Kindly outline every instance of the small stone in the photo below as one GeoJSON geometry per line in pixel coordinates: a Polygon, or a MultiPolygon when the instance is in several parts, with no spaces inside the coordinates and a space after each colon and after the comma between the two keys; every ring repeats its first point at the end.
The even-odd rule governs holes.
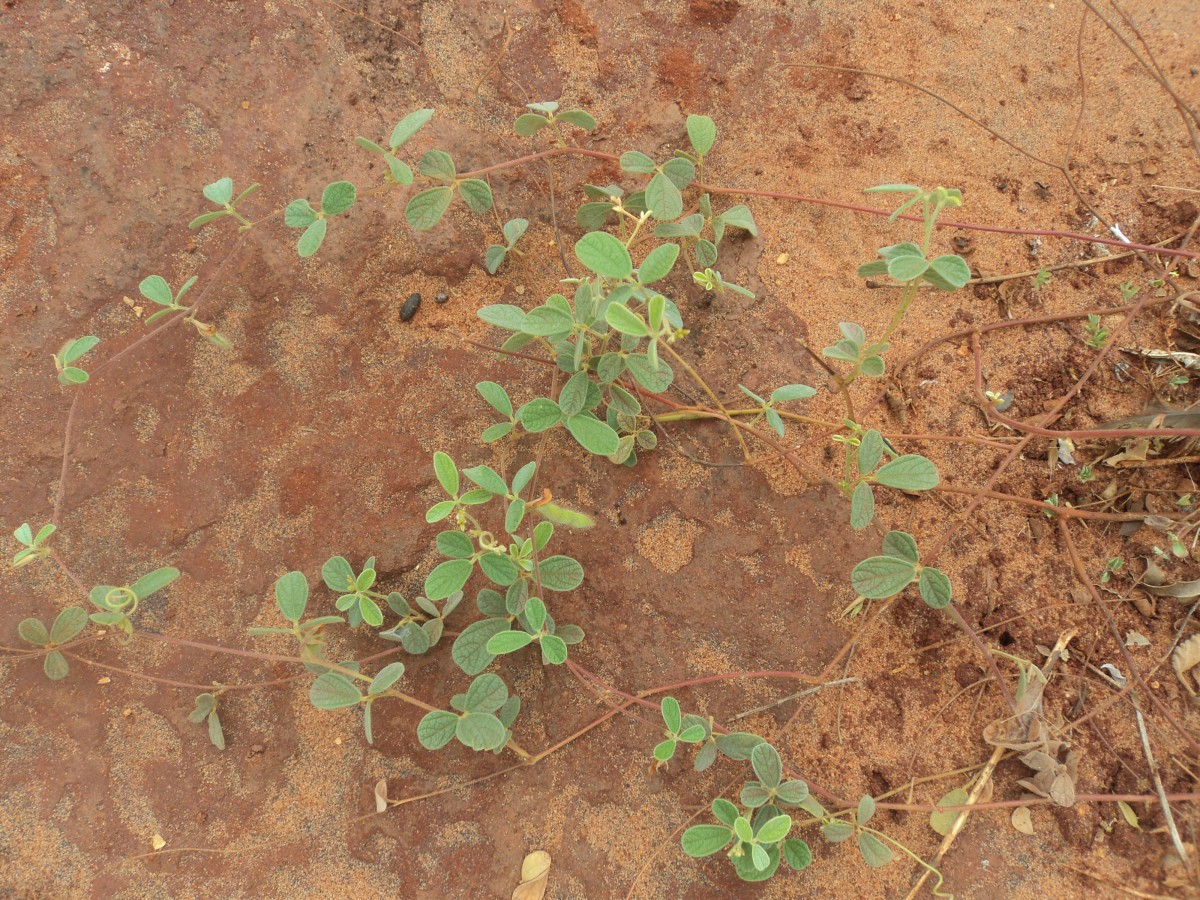
{"type": "Polygon", "coordinates": [[[416,313],[421,303],[421,296],[419,292],[415,292],[410,295],[401,308],[400,315],[401,320],[406,322],[412,319],[416,313]]]}
{"type": "Polygon", "coordinates": [[[522,295],[525,293],[526,289],[524,285],[516,285],[514,289],[518,295],[522,295]]]}
{"type": "Polygon", "coordinates": [[[776,263],[779,265],[783,265],[787,263],[790,257],[790,254],[786,252],[780,254],[776,259],[776,263]]]}
{"type": "Polygon", "coordinates": [[[262,754],[266,748],[262,744],[254,744],[251,748],[252,754],[262,754]]]}
{"type": "Polygon", "coordinates": [[[101,685],[111,683],[111,678],[107,676],[104,676],[98,679],[97,684],[101,685]]]}
{"type": "Polygon", "coordinates": [[[122,711],[122,716],[127,718],[132,715],[132,708],[127,708],[122,711]]]}
{"type": "Polygon", "coordinates": [[[343,742],[343,740],[339,737],[334,739],[333,743],[337,746],[341,746],[343,742]]]}
{"type": "Polygon", "coordinates": [[[250,107],[250,102],[247,100],[243,100],[240,107],[244,110],[248,110],[250,107]]]}
{"type": "Polygon", "coordinates": [[[449,102],[455,102],[462,98],[462,92],[455,88],[448,88],[443,93],[444,99],[449,102]]]}
{"type": "Polygon", "coordinates": [[[435,297],[435,302],[438,304],[443,304],[449,301],[449,294],[445,292],[439,292],[435,297]]]}

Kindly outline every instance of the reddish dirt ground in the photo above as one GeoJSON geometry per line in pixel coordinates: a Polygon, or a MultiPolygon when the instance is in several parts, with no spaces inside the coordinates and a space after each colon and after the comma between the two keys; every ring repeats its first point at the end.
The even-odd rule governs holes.
{"type": "MultiPolygon", "coordinates": [[[[511,124],[526,102],[556,98],[592,110],[601,125],[584,146],[665,156],[685,143],[685,114],[709,113],[722,129],[708,181],[863,203],[860,188],[891,180],[962,187],[968,222],[1100,232],[1056,171],[1022,156],[934,100],[897,83],[787,67],[802,62],[859,66],[916,80],[954,100],[1031,153],[1059,163],[1079,118],[1071,171],[1087,198],[1139,242],[1183,233],[1198,215],[1194,195],[1160,186],[1196,186],[1197,162],[1173,104],[1099,22],[1074,2],[1023,4],[862,2],[514,0],[511,41],[497,65],[504,16],[494,3],[354,0],[373,23],[328,2],[4,2],[0,6],[0,373],[0,524],[43,523],[66,491],[57,551],[85,584],[123,581],[160,565],[178,566],[184,577],[139,610],[140,629],[226,646],[290,654],[285,642],[246,636],[246,626],[279,624],[270,585],[289,568],[316,574],[328,556],[377,557],[381,583],[413,597],[437,557],[423,512],[438,495],[430,453],[513,470],[537,450],[531,438],[506,456],[477,439],[493,418],[471,386],[501,380],[520,403],[547,390],[542,368],[475,350],[463,340],[496,340],[475,310],[498,301],[528,307],[559,288],[547,168],[508,169],[493,178],[500,218],[529,218],[528,253],[491,278],[481,264],[497,225],[457,207],[434,232],[413,234],[395,196],[361,203],[335,224],[319,256],[299,262],[292,231],[270,220],[238,244],[231,228],[185,228],[205,206],[199,188],[221,176],[265,185],[250,203],[257,218],[340,177],[373,185],[381,171],[352,139],[382,136],[408,110],[435,106],[435,119],[406,150],[447,149],[466,171],[531,152],[511,124]],[[153,272],[176,284],[195,273],[210,317],[235,346],[224,352],[175,327],[85,388],[65,485],[58,480],[70,393],[55,383],[49,355],[68,337],[99,335],[96,362],[133,343],[145,329],[126,298],[153,272]],[[402,323],[398,307],[413,290],[425,296],[416,318],[402,323]]],[[[224,753],[187,719],[196,691],[75,662],[66,681],[48,683],[36,663],[6,663],[0,687],[0,895],[18,897],[509,897],[527,851],[551,852],[550,897],[903,896],[922,870],[903,857],[877,871],[808,829],[815,865],[762,886],[742,886],[722,859],[688,860],[672,833],[739,773],[728,761],[700,776],[678,762],[657,772],[648,765],[657,731],[618,716],[533,767],[371,817],[373,784],[386,777],[393,798],[445,789],[508,764],[457,746],[429,754],[415,741],[416,711],[380,705],[370,747],[354,714],[314,710],[304,680],[223,695],[224,753]]],[[[627,692],[731,671],[820,671],[859,627],[847,574],[879,541],[849,530],[845,501],[760,449],[752,467],[701,467],[665,443],[634,469],[615,469],[557,436],[547,446],[543,484],[600,519],[596,530],[557,538],[588,575],[555,609],[589,635],[572,656],[627,692]]],[[[932,803],[990,755],[981,730],[1003,712],[999,696],[979,693],[980,659],[947,618],[911,597],[893,606],[861,641],[846,671],[860,680],[738,720],[768,736],[804,775],[846,797],[900,790],[897,802],[932,803]]],[[[708,298],[678,272],[668,283],[692,332],[681,350],[725,398],[798,380],[821,388],[806,413],[841,420],[838,394],[799,346],[832,344],[838,320],[883,329],[898,294],[864,287],[854,268],[912,228],[829,208],[750,199],[762,236],[733,238],[720,268],[758,296],[708,298]]],[[[967,620],[1005,653],[1034,662],[1069,628],[1079,632],[1046,697],[1051,718],[1076,719],[1114,695],[1087,665],[1121,661],[1117,646],[1079,590],[1057,530],[1035,510],[990,502],[961,525],[942,558],[967,620]]],[[[957,897],[1174,895],[1160,862],[1170,845],[1156,804],[1137,804],[1142,830],[1128,828],[1112,803],[1033,808],[1034,837],[1013,830],[1006,810],[974,814],[940,867],[957,897]]],[[[1001,319],[1119,304],[1122,282],[1154,290],[1136,259],[1063,272],[1035,293],[1027,279],[921,298],[893,343],[901,356],[945,332],[1001,319]]],[[[1068,389],[1094,356],[1077,322],[994,333],[985,340],[988,385],[1014,391],[1013,417],[1027,420],[1068,389]]],[[[1194,488],[1188,466],[1115,471],[1097,463],[1116,448],[1087,441],[1077,454],[1098,476],[1080,485],[1076,468],[1049,469],[1042,441],[1002,477],[998,491],[1088,503],[1115,478],[1157,513],[1194,488]]],[[[905,422],[877,406],[869,423],[895,432],[985,435],[966,342],[938,347],[908,373],[905,422]]],[[[92,661],[175,682],[245,684],[293,676],[294,667],[142,640],[80,649],[92,661]]],[[[606,710],[569,672],[520,658],[502,670],[525,704],[515,736],[533,750],[554,744],[606,710]]],[[[1075,733],[1081,793],[1150,793],[1131,707],[1117,702],[1075,733]]],[[[1037,270],[1093,252],[1081,242],[944,231],[937,251],[964,251],[980,275],[1037,270]]],[[[1134,9],[1148,43],[1186,101],[1200,102],[1195,6],[1177,0],[1134,9]]],[[[1196,396],[1139,364],[1121,381],[1107,365],[1061,421],[1078,429],[1142,410],[1154,392],[1182,405],[1196,396]]],[[[49,561],[0,575],[4,645],[13,648],[18,620],[83,602],[73,582],[49,561]]],[[[748,678],[676,692],[686,708],[727,720],[798,691],[795,681],[748,678]]],[[[918,500],[880,492],[879,518],[931,545],[967,504],[958,494],[918,500]]],[[[1121,555],[1136,572],[1162,535],[1095,525],[1074,530],[1090,572],[1121,555]]],[[[1115,601],[1118,626],[1150,640],[1133,654],[1147,671],[1169,651],[1187,607],[1165,599],[1150,618],[1115,601]]],[[[1003,455],[989,448],[910,440],[954,485],[982,485],[1003,455]]],[[[555,162],[555,209],[569,253],[580,184],[621,177],[613,165],[573,157],[555,162]]],[[[1149,713],[1150,732],[1168,792],[1193,792],[1199,764],[1161,716],[1149,713]]],[[[407,660],[406,690],[440,705],[465,682],[445,652],[407,660]]],[[[927,860],[941,843],[923,813],[881,812],[875,824],[927,860]]],[[[672,431],[689,455],[733,462],[738,447],[713,424],[672,431]]],[[[1167,665],[1150,686],[1194,735],[1200,715],[1167,665]]],[[[1157,311],[1138,319],[1126,343],[1162,347],[1170,323],[1157,311]]],[[[998,767],[993,800],[1019,799],[1028,770],[1012,759],[998,767]]],[[[380,646],[365,635],[334,639],[330,658],[364,657],[380,646]]],[[[1185,841],[1196,831],[1194,806],[1173,806],[1185,841]]],[[[1165,566],[1173,579],[1198,576],[1191,558],[1165,566]]],[[[834,473],[837,458],[819,447],[804,458],[834,473]]],[[[1179,267],[1179,284],[1195,290],[1197,268],[1179,267]]]]}

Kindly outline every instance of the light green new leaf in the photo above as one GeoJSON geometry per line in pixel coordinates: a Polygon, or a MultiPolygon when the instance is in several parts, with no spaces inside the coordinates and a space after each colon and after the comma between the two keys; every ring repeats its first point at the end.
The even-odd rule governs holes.
{"type": "Polygon", "coordinates": [[[380,694],[392,687],[404,675],[405,665],[401,662],[395,662],[386,666],[377,674],[368,687],[368,696],[374,696],[380,694]]]}
{"type": "Polygon", "coordinates": [[[356,200],[357,194],[355,186],[347,181],[338,181],[328,185],[323,192],[321,204],[322,212],[327,216],[341,214],[350,208],[356,200]]]}
{"type": "Polygon", "coordinates": [[[317,214],[306,199],[297,199],[289,203],[285,210],[284,222],[288,227],[306,228],[317,220],[317,214]]]}
{"type": "Polygon", "coordinates": [[[717,128],[714,121],[710,117],[702,115],[688,115],[686,122],[687,131],[691,145],[697,154],[701,156],[708,154],[715,142],[717,135],[717,128]]]}
{"type": "Polygon", "coordinates": [[[940,479],[935,465],[925,457],[914,454],[908,454],[897,458],[887,463],[876,472],[874,477],[876,482],[882,485],[903,490],[915,491],[930,490],[938,484],[940,479]]]}
{"type": "Polygon", "coordinates": [[[212,202],[220,206],[230,203],[233,197],[233,182],[231,178],[225,177],[205,186],[202,191],[204,196],[212,202]]]}
{"type": "Polygon", "coordinates": [[[408,114],[396,125],[389,139],[389,146],[394,151],[405,143],[431,119],[434,114],[434,109],[424,108],[408,114]]]}
{"type": "Polygon", "coordinates": [[[595,455],[607,456],[617,451],[619,444],[619,435],[606,423],[586,415],[575,415],[565,420],[566,427],[579,444],[595,455]]]}
{"type": "Polygon", "coordinates": [[[459,183],[459,190],[468,207],[474,212],[481,214],[491,209],[493,204],[493,195],[490,187],[485,181],[478,179],[467,179],[459,183]]]}
{"type": "Polygon", "coordinates": [[[707,857],[724,849],[734,837],[732,830],[727,827],[716,825],[697,825],[687,829],[682,838],[682,846],[686,854],[694,858],[707,857]]]}
{"type": "Polygon", "coordinates": [[[646,323],[640,316],[619,303],[611,303],[605,313],[605,319],[609,326],[622,333],[637,337],[648,337],[651,333],[646,323]]]}
{"type": "Polygon", "coordinates": [[[942,609],[950,605],[953,599],[952,585],[948,577],[937,568],[925,567],[920,572],[918,578],[918,586],[921,597],[929,606],[935,609],[942,609]]]}
{"type": "Polygon", "coordinates": [[[315,680],[310,689],[310,700],[316,708],[329,710],[357,705],[362,698],[358,688],[345,676],[339,673],[327,672],[315,680]]]}
{"type": "Polygon", "coordinates": [[[178,569],[171,567],[164,567],[153,571],[136,581],[131,588],[140,601],[166,587],[178,578],[180,574],[178,569]]]}
{"type": "Polygon", "coordinates": [[[924,279],[943,291],[952,291],[963,287],[970,279],[971,275],[969,267],[965,260],[961,257],[956,255],[942,255],[931,261],[928,269],[924,274],[924,279]]]}
{"type": "Polygon", "coordinates": [[[852,496],[850,521],[853,529],[861,530],[867,527],[873,519],[875,514],[875,498],[870,486],[867,482],[860,482],[856,487],[852,496]]]}
{"type": "Polygon", "coordinates": [[[871,429],[864,434],[861,440],[857,456],[857,467],[860,474],[865,475],[870,474],[876,467],[882,457],[884,447],[884,443],[881,433],[875,429],[871,429]]]}
{"type": "Polygon", "coordinates": [[[679,189],[664,172],[657,172],[646,187],[646,203],[652,214],[657,220],[672,220],[677,218],[683,213],[683,205],[682,196],[679,189]]]}
{"type": "Polygon", "coordinates": [[[851,576],[852,586],[859,594],[868,599],[884,599],[898,593],[910,584],[915,574],[915,564],[906,560],[888,556],[879,556],[864,560],[854,567],[851,576]]]}
{"type": "Polygon", "coordinates": [[[679,255],[680,249],[677,244],[665,244],[657,247],[649,253],[638,270],[638,279],[641,284],[649,284],[661,280],[669,275],[679,255]]]}
{"type": "MultiPolygon", "coordinates": [[[[174,301],[174,297],[167,281],[159,275],[151,275],[142,280],[139,285],[139,291],[145,298],[159,305],[169,307],[174,301]]],[[[68,363],[74,360],[63,360],[68,363]]]]}
{"type": "Polygon", "coordinates": [[[278,579],[275,584],[275,595],[278,607],[284,618],[294,623],[299,622],[304,614],[309,593],[309,586],[305,575],[299,571],[290,571],[278,579]]]}
{"type": "Polygon", "coordinates": [[[887,865],[894,857],[894,852],[872,834],[865,832],[858,834],[858,845],[861,855],[868,866],[877,868],[887,865]]]}
{"type": "Polygon", "coordinates": [[[590,131],[595,129],[597,124],[595,118],[589,113],[583,110],[567,110],[557,116],[557,121],[568,123],[584,130],[590,131]]]}
{"type": "Polygon", "coordinates": [[[487,640],[485,648],[488,653],[494,655],[501,655],[517,651],[532,643],[532,636],[523,631],[505,630],[499,632],[487,640]]]}
{"type": "Polygon", "coordinates": [[[311,257],[320,247],[327,232],[327,220],[319,219],[311,223],[301,235],[297,243],[297,251],[299,256],[303,258],[311,257]]]}
{"type": "Polygon", "coordinates": [[[513,417],[514,410],[511,401],[504,388],[496,382],[485,381],[476,384],[477,390],[486,402],[503,415],[513,417]]]}
{"type": "Polygon", "coordinates": [[[469,560],[449,560],[438,565],[427,577],[424,584],[424,591],[429,600],[441,600],[446,598],[463,587],[470,577],[473,570],[473,561],[469,560]]]}
{"type": "Polygon", "coordinates": [[[457,496],[460,486],[459,474],[453,459],[441,451],[436,451],[433,455],[433,462],[435,474],[442,488],[451,496],[457,496]]]}
{"type": "Polygon", "coordinates": [[[756,837],[761,843],[768,844],[777,843],[785,838],[792,828],[792,818],[787,815],[780,815],[772,818],[763,824],[758,830],[756,837]]]}

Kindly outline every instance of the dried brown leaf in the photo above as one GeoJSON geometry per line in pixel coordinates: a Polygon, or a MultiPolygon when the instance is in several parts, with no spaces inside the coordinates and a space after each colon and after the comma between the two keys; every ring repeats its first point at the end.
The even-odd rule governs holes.
{"type": "Polygon", "coordinates": [[[388,788],[386,779],[381,779],[375,784],[374,794],[377,813],[382,813],[387,809],[388,803],[388,788]]]}
{"type": "Polygon", "coordinates": [[[550,854],[542,849],[529,853],[524,859],[522,865],[521,882],[512,894],[512,900],[542,900],[546,892],[551,860],[550,854]]]}
{"type": "Polygon", "coordinates": [[[1035,833],[1030,810],[1026,807],[1017,807],[1013,812],[1011,818],[1012,826],[1020,833],[1031,836],[1035,833]]]}
{"type": "Polygon", "coordinates": [[[1193,696],[1197,696],[1193,678],[1184,677],[1190,670],[1200,663],[1200,633],[1179,644],[1172,655],[1172,667],[1187,691],[1193,696]]]}

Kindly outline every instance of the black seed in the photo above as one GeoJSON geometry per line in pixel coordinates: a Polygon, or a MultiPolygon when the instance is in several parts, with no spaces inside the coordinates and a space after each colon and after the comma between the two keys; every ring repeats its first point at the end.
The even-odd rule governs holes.
{"type": "Polygon", "coordinates": [[[415,292],[410,295],[401,308],[400,315],[401,320],[406,322],[412,319],[419,307],[421,302],[421,297],[420,293],[415,292]]]}
{"type": "Polygon", "coordinates": [[[439,292],[435,297],[435,302],[439,304],[445,304],[449,299],[449,294],[444,292],[439,292]]]}

